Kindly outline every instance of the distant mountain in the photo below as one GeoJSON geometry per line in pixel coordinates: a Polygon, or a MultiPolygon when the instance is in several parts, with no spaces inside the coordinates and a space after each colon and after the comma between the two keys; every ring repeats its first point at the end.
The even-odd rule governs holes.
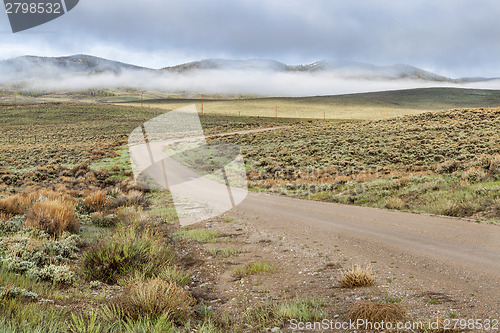
{"type": "Polygon", "coordinates": [[[196,61],[165,68],[161,69],[164,71],[177,72],[185,72],[199,70],[264,70],[283,71],[287,71],[289,66],[274,60],[264,60],[260,59],[246,60],[234,60],[212,59],[205,59],[207,60],[196,61]]]}
{"type": "Polygon", "coordinates": [[[445,82],[448,81],[455,81],[450,78],[433,73],[408,65],[377,66],[375,65],[357,62],[335,62],[324,60],[325,61],[316,62],[308,65],[290,66],[290,69],[295,71],[312,72],[324,72],[331,73],[344,78],[355,79],[386,79],[390,80],[403,79],[410,79],[445,82]]]}
{"type": "Polygon", "coordinates": [[[272,60],[233,60],[207,59],[164,68],[161,70],[173,72],[191,72],[201,70],[245,70],[249,71],[260,70],[262,71],[269,70],[280,72],[326,73],[349,79],[365,79],[369,80],[378,79],[386,80],[407,79],[413,79],[444,82],[456,82],[450,78],[439,75],[408,65],[380,66],[356,62],[335,62],[326,60],[304,65],[288,65],[272,60]]]}
{"type": "Polygon", "coordinates": [[[110,73],[119,74],[125,71],[151,70],[145,68],[124,63],[87,55],[73,55],[65,57],[51,57],[23,56],[2,61],[0,61],[0,74],[3,78],[18,79],[24,79],[46,77],[56,77],[60,75],[71,73],[76,74],[89,74],[110,73]]]}
{"type": "Polygon", "coordinates": [[[482,78],[467,78],[453,79],[407,65],[379,66],[356,62],[338,62],[326,60],[304,65],[288,65],[277,61],[260,59],[246,60],[234,60],[212,59],[201,60],[164,68],[159,70],[147,68],[87,55],[82,54],[63,57],[50,57],[24,56],[2,61],[0,61],[0,83],[22,82],[24,80],[47,78],[51,79],[78,75],[87,76],[106,73],[118,75],[127,72],[140,72],[155,73],[159,75],[167,73],[178,74],[207,71],[264,71],[281,73],[305,73],[318,74],[345,79],[368,80],[415,80],[433,82],[467,83],[488,81],[494,79],[482,78]]]}

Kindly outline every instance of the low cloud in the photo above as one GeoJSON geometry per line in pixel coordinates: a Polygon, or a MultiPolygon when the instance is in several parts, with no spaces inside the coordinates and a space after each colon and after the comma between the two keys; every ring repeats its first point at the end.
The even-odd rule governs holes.
{"type": "Polygon", "coordinates": [[[355,93],[416,88],[435,87],[452,87],[467,88],[500,89],[500,80],[494,80],[482,82],[464,83],[441,82],[421,80],[394,79],[390,80],[374,79],[349,79],[328,73],[281,72],[237,70],[207,70],[183,73],[134,70],[123,70],[119,73],[112,73],[108,72],[92,74],[74,73],[65,73],[46,78],[23,78],[22,83],[25,90],[62,91],[80,91],[90,89],[109,89],[128,88],[169,93],[206,94],[241,94],[265,96],[304,96],[327,95],[355,93]]]}

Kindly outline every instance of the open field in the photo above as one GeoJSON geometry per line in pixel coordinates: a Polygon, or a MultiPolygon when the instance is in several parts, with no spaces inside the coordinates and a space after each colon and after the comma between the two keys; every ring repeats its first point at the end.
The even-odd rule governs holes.
{"type": "MultiPolygon", "coordinates": [[[[136,126],[164,112],[164,108],[91,104],[48,104],[0,108],[1,133],[0,146],[0,325],[5,331],[64,332],[260,332],[276,329],[287,332],[290,319],[317,320],[321,318],[358,319],[360,306],[383,309],[388,318],[421,322],[473,316],[474,294],[457,296],[436,286],[423,285],[421,293],[407,287],[415,282],[411,264],[399,269],[399,258],[361,257],[342,238],[327,244],[295,234],[263,232],[252,223],[271,224],[266,218],[227,215],[180,231],[176,223],[176,213],[168,193],[142,190],[133,184],[126,146],[127,136],[136,126]],[[341,279],[347,274],[357,274],[375,283],[369,287],[342,288],[341,279]],[[373,268],[350,273],[350,266],[371,263],[373,268]]],[[[472,217],[494,223],[499,219],[500,109],[490,108],[427,113],[397,119],[368,121],[329,121],[241,117],[208,114],[200,118],[207,135],[242,130],[283,126],[275,131],[211,139],[234,142],[242,146],[248,168],[248,178],[253,189],[321,200],[413,211],[472,217]]],[[[364,119],[372,111],[363,109],[364,119]]]]}
{"type": "Polygon", "coordinates": [[[377,207],[460,217],[469,217],[496,222],[500,220],[500,109],[481,109],[460,109],[416,115],[384,121],[332,123],[319,121],[303,123],[269,132],[211,139],[215,141],[231,142],[242,146],[246,160],[250,185],[256,189],[305,198],[377,207]]]}
{"type": "MultiPolygon", "coordinates": [[[[74,165],[83,162],[89,163],[114,153],[113,149],[125,145],[131,131],[142,123],[165,112],[160,109],[107,105],[44,104],[24,106],[16,108],[10,107],[0,107],[0,118],[2,122],[0,141],[0,166],[10,170],[16,171],[52,164],[74,165]]],[[[210,134],[240,130],[279,126],[283,124],[297,122],[292,119],[267,119],[223,117],[214,117],[209,116],[200,118],[206,134],[210,134]]]]}
{"type": "MultiPolygon", "coordinates": [[[[261,117],[306,118],[340,120],[375,120],[439,110],[468,107],[491,107],[500,106],[500,91],[447,88],[430,88],[428,89],[418,89],[332,96],[292,98],[260,98],[254,99],[250,98],[231,100],[204,99],[204,114],[261,117]]],[[[188,104],[196,104],[197,108],[201,111],[201,99],[180,100],[176,99],[154,100],[145,101],[144,106],[171,110],[182,107],[188,104]]],[[[129,105],[137,105],[137,101],[129,105]]]]}

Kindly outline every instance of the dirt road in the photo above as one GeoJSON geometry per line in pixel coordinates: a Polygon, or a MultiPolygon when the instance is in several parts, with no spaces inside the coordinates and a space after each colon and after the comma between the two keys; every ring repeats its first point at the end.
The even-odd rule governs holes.
{"type": "Polygon", "coordinates": [[[325,248],[332,250],[340,244],[344,251],[352,257],[352,261],[360,263],[377,262],[377,268],[383,270],[393,270],[405,288],[415,293],[422,292],[442,293],[468,304],[472,315],[479,319],[483,316],[498,316],[500,309],[500,226],[449,218],[389,211],[377,209],[309,201],[259,193],[250,193],[242,204],[231,211],[231,215],[242,219],[266,232],[286,234],[288,239],[297,239],[304,242],[312,240],[324,244],[325,248]]]}

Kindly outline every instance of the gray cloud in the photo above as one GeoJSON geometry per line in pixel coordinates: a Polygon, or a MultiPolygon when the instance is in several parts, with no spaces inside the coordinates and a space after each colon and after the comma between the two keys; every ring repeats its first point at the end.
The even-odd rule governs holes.
{"type": "MultiPolygon", "coordinates": [[[[313,73],[301,72],[278,72],[266,70],[256,70],[252,71],[244,70],[230,69],[228,70],[205,70],[186,73],[164,72],[132,71],[126,70],[119,73],[106,73],[90,75],[79,73],[62,73],[53,77],[37,78],[28,78],[21,81],[26,90],[79,91],[94,88],[114,89],[123,87],[148,90],[153,91],[195,94],[206,93],[244,94],[266,96],[306,96],[329,95],[391,90],[432,87],[451,87],[485,89],[500,89],[500,79],[486,82],[458,83],[403,79],[396,79],[390,80],[379,78],[368,79],[358,78],[346,78],[341,73],[335,74],[328,72],[313,73]]],[[[54,73],[59,69],[54,68],[54,73]]]]}
{"type": "Polygon", "coordinates": [[[361,0],[355,1],[323,0],[310,1],[302,0],[213,0],[173,1],[151,0],[146,1],[116,0],[83,0],[74,10],[59,19],[24,33],[8,34],[9,27],[2,21],[0,28],[4,33],[0,34],[0,59],[28,53],[42,55],[61,55],[77,53],[88,53],[113,59],[156,68],[197,59],[214,57],[231,58],[271,58],[290,63],[303,63],[323,59],[340,59],[382,64],[406,63],[454,77],[465,76],[500,76],[497,58],[500,51],[498,40],[500,4],[497,0],[430,0],[410,1],[388,0],[361,0]]]}

